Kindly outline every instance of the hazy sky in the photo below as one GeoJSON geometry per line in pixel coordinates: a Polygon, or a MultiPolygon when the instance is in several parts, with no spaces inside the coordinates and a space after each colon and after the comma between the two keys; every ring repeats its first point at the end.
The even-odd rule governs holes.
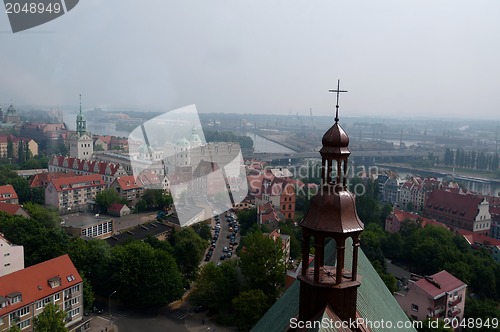
{"type": "Polygon", "coordinates": [[[422,0],[406,1],[258,0],[179,0],[175,1],[155,0],[136,1],[124,0],[82,0],[73,10],[57,19],[25,32],[11,33],[6,13],[0,12],[0,104],[5,107],[10,103],[53,106],[62,105],[77,105],[79,92],[84,96],[84,106],[134,107],[167,110],[195,103],[200,112],[308,114],[311,106],[315,115],[332,114],[336,98],[327,90],[336,87],[337,78],[341,78],[341,87],[350,91],[341,96],[341,111],[352,116],[380,115],[387,116],[470,116],[496,119],[500,111],[500,94],[497,90],[500,80],[500,1],[422,0]]]}

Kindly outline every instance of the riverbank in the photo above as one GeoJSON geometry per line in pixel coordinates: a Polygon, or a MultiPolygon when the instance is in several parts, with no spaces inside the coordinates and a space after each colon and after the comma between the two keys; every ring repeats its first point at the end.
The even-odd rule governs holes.
{"type": "Polygon", "coordinates": [[[448,175],[452,175],[456,178],[463,178],[473,180],[482,181],[486,181],[494,183],[500,184],[500,179],[495,178],[493,172],[484,172],[472,170],[465,169],[460,169],[442,168],[436,167],[428,169],[412,167],[411,165],[405,164],[398,164],[377,164],[375,165],[381,167],[394,168],[398,168],[405,171],[412,172],[417,172],[424,173],[435,174],[434,176],[442,177],[448,175]]]}

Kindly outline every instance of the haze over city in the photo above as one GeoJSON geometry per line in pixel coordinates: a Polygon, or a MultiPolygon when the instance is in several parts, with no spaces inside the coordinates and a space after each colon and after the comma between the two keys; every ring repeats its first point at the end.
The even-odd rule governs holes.
{"type": "Polygon", "coordinates": [[[341,96],[341,109],[350,116],[418,117],[422,116],[494,119],[500,104],[500,98],[496,90],[496,78],[500,76],[500,49],[495,37],[500,30],[497,14],[500,6],[497,1],[418,1],[363,1],[352,3],[281,1],[180,1],[117,2],[86,0],[62,17],[28,31],[12,34],[6,14],[0,14],[1,43],[0,66],[3,78],[0,83],[0,104],[5,107],[9,104],[67,108],[78,105],[78,94],[83,93],[85,106],[138,108],[165,111],[195,103],[200,112],[270,114],[308,114],[311,107],[315,115],[331,115],[336,97],[328,93],[341,78],[341,88],[350,92],[341,96]]]}

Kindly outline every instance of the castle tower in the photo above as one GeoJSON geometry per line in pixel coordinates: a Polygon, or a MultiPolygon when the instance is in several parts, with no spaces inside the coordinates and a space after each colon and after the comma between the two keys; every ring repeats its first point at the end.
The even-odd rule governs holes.
{"type": "Polygon", "coordinates": [[[86,125],[86,121],[82,111],[81,94],[80,96],[80,104],[79,113],[76,119],[76,133],[70,137],[70,157],[73,157],[81,159],[91,159],[93,154],[93,139],[91,133],[87,132],[86,125]]]}
{"type": "Polygon", "coordinates": [[[329,307],[342,321],[356,321],[356,310],[357,290],[360,285],[360,279],[357,273],[359,237],[364,227],[356,212],[354,195],[347,190],[347,172],[348,158],[350,154],[348,136],[339,124],[338,111],[338,95],[341,91],[338,84],[337,90],[329,90],[337,93],[337,99],[335,123],[323,136],[320,153],[322,157],[322,187],[318,194],[311,199],[310,209],[300,225],[303,233],[302,246],[302,267],[301,274],[298,278],[300,282],[300,293],[299,320],[304,321],[312,320],[329,307]],[[326,239],[333,239],[336,244],[336,266],[330,266],[324,265],[326,239]],[[345,267],[345,248],[346,240],[352,237],[353,250],[352,266],[345,267]],[[311,241],[315,249],[314,267],[308,266],[311,241]]]}

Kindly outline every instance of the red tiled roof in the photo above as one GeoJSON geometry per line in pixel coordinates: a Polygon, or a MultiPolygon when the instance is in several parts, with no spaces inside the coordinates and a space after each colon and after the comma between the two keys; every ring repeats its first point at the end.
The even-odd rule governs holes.
{"type": "Polygon", "coordinates": [[[125,204],[115,203],[111,204],[108,208],[108,212],[120,212],[123,207],[125,206],[125,204]]]}
{"type": "Polygon", "coordinates": [[[75,172],[69,171],[71,172],[46,172],[38,174],[35,175],[32,181],[30,186],[31,188],[35,188],[46,187],[50,181],[54,178],[69,177],[76,176],[75,172]]]}
{"type": "Polygon", "coordinates": [[[0,309],[0,316],[15,310],[67,288],[82,282],[80,275],[67,254],[62,256],[40,263],[6,275],[0,278],[0,296],[6,297],[7,295],[18,292],[22,294],[22,301],[0,309]],[[60,277],[61,285],[52,289],[48,284],[48,280],[54,277],[60,277]],[[68,281],[69,276],[73,276],[74,280],[68,281]]]}
{"type": "MultiPolygon", "coordinates": [[[[28,142],[32,140],[31,138],[26,138],[18,137],[11,135],[0,135],[0,143],[8,143],[8,141],[9,137],[13,144],[18,144],[19,141],[26,142],[28,142]]],[[[16,149],[16,146],[15,147],[16,149]]]]}
{"type": "Polygon", "coordinates": [[[447,228],[448,230],[448,227],[444,224],[440,222],[427,218],[421,216],[416,214],[397,209],[394,209],[392,215],[389,215],[388,218],[392,218],[393,221],[398,221],[396,222],[402,223],[406,220],[416,221],[420,221],[420,225],[421,227],[425,227],[428,225],[432,225],[447,228]],[[394,218],[391,217],[394,216],[394,218]]]}
{"type": "Polygon", "coordinates": [[[98,186],[105,186],[105,182],[102,179],[100,175],[96,174],[92,174],[88,175],[84,175],[62,178],[53,178],[51,181],[55,188],[57,192],[77,189],[75,187],[71,187],[77,184],[82,184],[77,187],[78,189],[81,188],[91,187],[98,186]]]}
{"type": "Polygon", "coordinates": [[[116,180],[121,189],[124,190],[137,189],[142,188],[142,184],[134,178],[135,177],[131,175],[129,176],[123,176],[116,178],[116,180]]]}
{"type": "Polygon", "coordinates": [[[483,234],[477,233],[470,231],[461,229],[457,229],[457,233],[461,235],[467,240],[470,245],[479,244],[481,244],[487,246],[500,246],[500,240],[495,239],[483,234]]]}
{"type": "Polygon", "coordinates": [[[428,277],[430,280],[434,281],[434,283],[425,278],[423,278],[415,282],[415,286],[419,287],[422,290],[433,298],[435,298],[444,293],[452,291],[462,287],[466,286],[466,284],[448,272],[444,270],[433,275],[428,277]],[[440,287],[436,286],[439,285],[440,287]]]}
{"type": "Polygon", "coordinates": [[[144,171],[146,172],[142,172],[139,176],[140,180],[141,181],[143,185],[150,185],[161,184],[162,182],[158,175],[152,172],[144,171]]]}
{"type": "Polygon", "coordinates": [[[102,141],[104,143],[108,145],[109,145],[112,139],[112,137],[110,136],[98,136],[98,139],[102,141]]]}
{"type": "Polygon", "coordinates": [[[429,211],[436,211],[440,213],[444,213],[468,220],[474,220],[478,213],[478,205],[483,201],[483,197],[475,195],[463,194],[446,190],[435,190],[432,191],[425,207],[429,211]]]}
{"type": "Polygon", "coordinates": [[[0,201],[6,200],[17,199],[18,199],[18,196],[14,189],[12,185],[9,184],[7,185],[0,186],[0,201]],[[9,195],[10,193],[10,197],[3,197],[3,195],[9,195]]]}
{"type": "Polygon", "coordinates": [[[87,172],[92,173],[97,173],[103,175],[108,175],[113,176],[119,168],[121,166],[117,163],[110,163],[93,160],[77,159],[79,158],[60,156],[54,156],[49,163],[49,164],[54,166],[87,172]],[[64,164],[67,163],[67,166],[64,164]]]}
{"type": "Polygon", "coordinates": [[[17,204],[13,204],[2,202],[0,202],[0,211],[6,212],[7,213],[11,215],[14,215],[18,210],[22,208],[21,206],[17,204]]]}

